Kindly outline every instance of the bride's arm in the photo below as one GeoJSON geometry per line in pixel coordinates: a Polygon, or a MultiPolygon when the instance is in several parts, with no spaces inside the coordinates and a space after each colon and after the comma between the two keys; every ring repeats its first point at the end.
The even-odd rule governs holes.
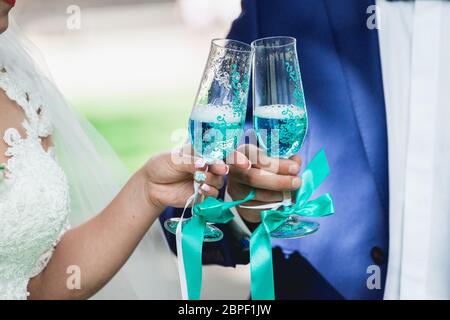
{"type": "MultiPolygon", "coordinates": [[[[192,184],[192,175],[195,169],[194,165],[174,165],[170,158],[170,154],[164,154],[151,160],[131,178],[114,200],[98,215],[84,224],[66,233],[58,245],[48,265],[41,274],[30,280],[28,288],[31,299],[82,299],[89,298],[105,285],[124,264],[148,229],[166,206],[182,206],[193,191],[192,184]],[[67,277],[67,267],[75,264],[81,271],[81,290],[69,290],[66,285],[67,277]]],[[[212,170],[207,174],[207,183],[210,187],[206,187],[203,192],[208,195],[216,196],[223,183],[222,176],[228,171],[225,165],[214,165],[212,170]]]]}

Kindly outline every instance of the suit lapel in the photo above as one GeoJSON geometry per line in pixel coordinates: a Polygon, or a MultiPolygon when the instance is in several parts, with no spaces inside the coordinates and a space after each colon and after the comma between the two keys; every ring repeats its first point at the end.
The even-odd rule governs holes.
{"type": "Polygon", "coordinates": [[[368,7],[374,4],[374,0],[324,0],[335,42],[336,50],[339,56],[346,81],[355,116],[368,162],[374,177],[380,200],[386,212],[388,212],[388,158],[387,139],[386,118],[379,48],[378,31],[368,29],[366,22],[369,16],[367,12],[368,7]]]}

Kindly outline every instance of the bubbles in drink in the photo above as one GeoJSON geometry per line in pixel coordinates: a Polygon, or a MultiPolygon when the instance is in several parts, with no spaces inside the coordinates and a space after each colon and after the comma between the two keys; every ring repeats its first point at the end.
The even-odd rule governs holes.
{"type": "Polygon", "coordinates": [[[304,109],[293,105],[269,105],[265,106],[256,107],[254,111],[254,124],[259,143],[267,150],[267,154],[272,157],[289,158],[300,150],[305,138],[307,130],[307,116],[304,109]]]}
{"type": "Polygon", "coordinates": [[[216,160],[223,160],[230,153],[235,150],[242,136],[245,119],[241,114],[236,114],[231,106],[201,105],[194,107],[189,122],[189,130],[191,142],[197,154],[209,162],[216,160]]]}

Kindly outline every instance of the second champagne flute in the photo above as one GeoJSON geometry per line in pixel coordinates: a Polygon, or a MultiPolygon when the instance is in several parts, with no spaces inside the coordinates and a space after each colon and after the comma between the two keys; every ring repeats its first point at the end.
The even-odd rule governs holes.
{"type": "MultiPolygon", "coordinates": [[[[253,74],[253,106],[254,126],[260,146],[264,148],[270,157],[289,158],[299,151],[305,139],[308,126],[308,119],[296,47],[296,39],[291,37],[271,37],[256,40],[251,44],[254,51],[253,74]]],[[[272,237],[283,238],[294,238],[306,236],[318,230],[319,224],[315,222],[302,220],[296,215],[291,215],[285,223],[272,233],[272,237]]],[[[291,192],[284,192],[284,198],[283,205],[291,205],[291,192]]]]}

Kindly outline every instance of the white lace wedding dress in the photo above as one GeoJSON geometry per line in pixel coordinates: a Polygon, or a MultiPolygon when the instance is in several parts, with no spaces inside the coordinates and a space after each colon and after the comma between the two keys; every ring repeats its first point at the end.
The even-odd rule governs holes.
{"type": "Polygon", "coordinates": [[[69,227],[68,219],[69,209],[69,186],[64,172],[55,159],[53,146],[45,151],[40,139],[51,136],[53,127],[46,113],[45,107],[32,93],[26,92],[9,77],[7,70],[0,66],[0,87],[12,101],[16,102],[23,110],[26,117],[22,124],[26,132],[26,137],[21,137],[17,128],[9,128],[3,134],[4,141],[8,146],[6,151],[7,163],[3,164],[4,172],[0,172],[0,299],[27,299],[27,286],[29,279],[38,274],[44,269],[51,257],[55,246],[62,235],[69,227]]]}

